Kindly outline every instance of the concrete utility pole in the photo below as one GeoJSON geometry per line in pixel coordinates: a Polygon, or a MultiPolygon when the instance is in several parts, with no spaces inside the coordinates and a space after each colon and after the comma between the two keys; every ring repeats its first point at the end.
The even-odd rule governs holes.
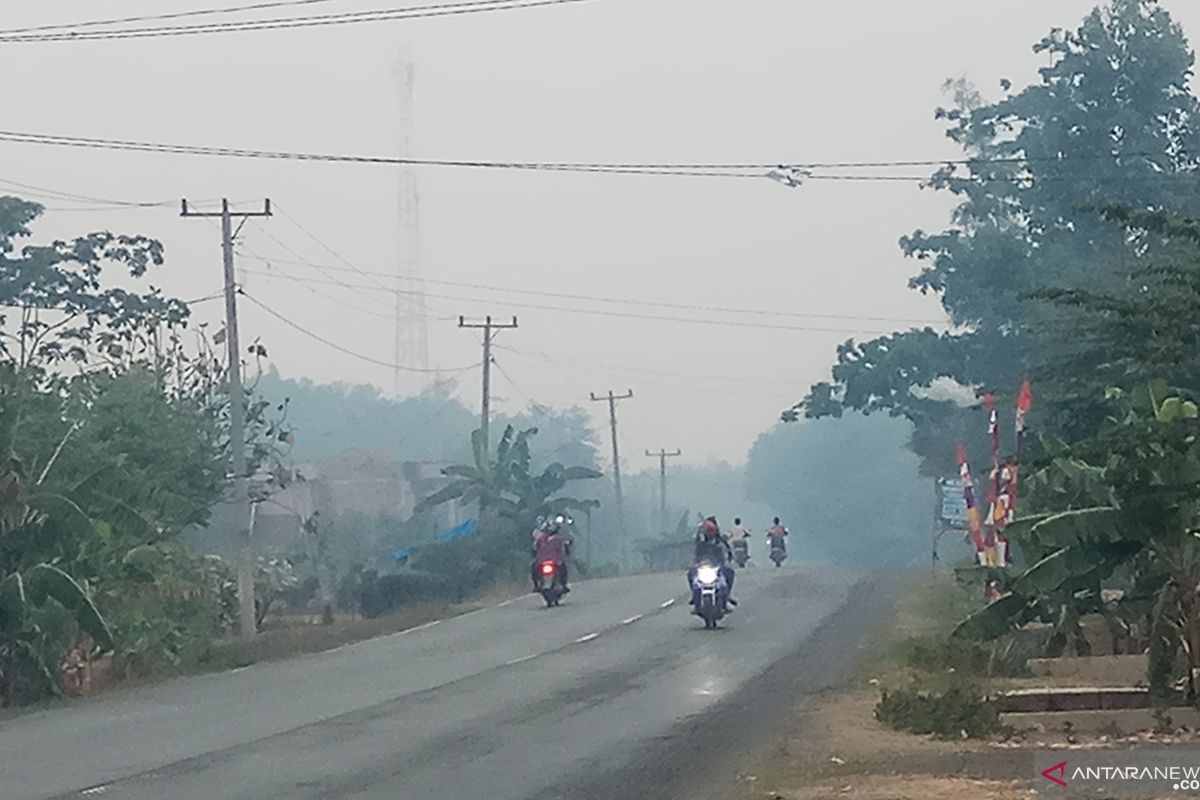
{"type": "Polygon", "coordinates": [[[237,287],[234,260],[234,243],[247,219],[254,217],[268,217],[272,216],[270,200],[265,198],[262,211],[252,212],[232,212],[227,199],[222,199],[221,212],[195,212],[190,209],[185,198],[181,203],[181,216],[188,218],[206,218],[219,217],[221,221],[228,363],[227,367],[230,404],[230,438],[233,485],[233,499],[242,553],[238,563],[239,625],[242,640],[253,641],[257,632],[254,580],[257,566],[251,535],[251,507],[246,456],[244,392],[241,377],[241,359],[237,315],[237,287]],[[237,230],[233,229],[232,220],[235,215],[240,220],[237,230]]]}
{"type": "Polygon", "coordinates": [[[502,329],[514,329],[518,327],[517,317],[513,316],[510,323],[496,323],[491,316],[486,316],[483,323],[467,323],[464,316],[459,316],[459,328],[483,329],[482,390],[481,417],[480,429],[481,427],[485,456],[490,450],[489,426],[490,412],[490,369],[492,361],[491,348],[494,331],[502,329]]]}
{"type": "Polygon", "coordinates": [[[647,457],[657,457],[660,461],[660,511],[661,531],[664,533],[668,532],[667,507],[667,483],[666,462],[667,458],[681,456],[681,451],[677,449],[670,451],[663,449],[657,452],[653,452],[647,449],[645,453],[647,457]]]}
{"type": "Polygon", "coordinates": [[[622,565],[624,561],[624,525],[623,502],[620,473],[620,463],[617,427],[616,406],[617,401],[632,398],[633,394],[631,389],[622,395],[617,395],[610,389],[605,396],[597,396],[595,392],[590,393],[590,399],[595,402],[607,401],[609,408],[610,423],[613,457],[613,470],[617,518],[616,549],[622,565]]]}

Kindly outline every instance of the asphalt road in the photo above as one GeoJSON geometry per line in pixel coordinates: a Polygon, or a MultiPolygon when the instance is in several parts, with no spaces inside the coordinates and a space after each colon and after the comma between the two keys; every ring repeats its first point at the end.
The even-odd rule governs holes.
{"type": "Polygon", "coordinates": [[[707,632],[687,611],[682,575],[643,576],[579,583],[561,608],[549,610],[531,595],[417,629],[306,657],[147,688],[0,722],[0,798],[7,800],[90,797],[142,800],[216,800],[225,798],[515,800],[544,797],[667,797],[706,767],[697,744],[715,747],[747,733],[775,709],[791,706],[795,694],[835,681],[878,603],[864,602],[860,576],[826,567],[791,565],[740,571],[735,594],[742,604],[719,631],[707,632]]]}

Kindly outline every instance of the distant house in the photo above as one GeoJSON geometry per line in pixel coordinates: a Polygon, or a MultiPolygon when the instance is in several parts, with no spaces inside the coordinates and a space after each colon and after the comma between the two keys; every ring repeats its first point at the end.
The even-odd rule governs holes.
{"type": "MultiPolygon", "coordinates": [[[[326,519],[352,513],[375,517],[383,516],[406,520],[412,517],[416,502],[447,485],[448,479],[441,474],[442,463],[397,461],[382,453],[353,449],[336,458],[299,466],[295,472],[301,477],[254,507],[253,532],[259,553],[291,552],[301,545],[304,536],[303,522],[317,512],[326,519]]],[[[187,530],[184,537],[189,545],[204,552],[229,554],[237,549],[231,505],[215,507],[208,528],[187,530]]],[[[462,522],[466,515],[455,502],[436,509],[438,527],[449,528],[462,522]]]]}

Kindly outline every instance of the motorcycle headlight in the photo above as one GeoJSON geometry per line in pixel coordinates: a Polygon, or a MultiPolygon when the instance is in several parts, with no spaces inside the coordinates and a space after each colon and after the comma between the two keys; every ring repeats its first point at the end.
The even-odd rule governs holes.
{"type": "Polygon", "coordinates": [[[700,582],[706,584],[715,584],[718,578],[718,570],[714,567],[706,565],[699,568],[697,572],[697,577],[700,582]]]}

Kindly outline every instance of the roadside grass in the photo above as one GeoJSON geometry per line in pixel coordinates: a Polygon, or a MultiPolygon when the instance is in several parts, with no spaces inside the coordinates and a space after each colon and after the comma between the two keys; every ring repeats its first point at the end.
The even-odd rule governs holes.
{"type": "Polygon", "coordinates": [[[948,637],[957,623],[979,607],[981,601],[975,592],[958,585],[950,575],[940,575],[935,578],[927,576],[914,580],[901,594],[889,619],[884,622],[873,638],[873,644],[857,666],[849,682],[850,686],[863,687],[867,685],[889,687],[923,679],[939,681],[943,671],[960,668],[956,661],[966,657],[966,653],[957,654],[948,637]]]}
{"type": "Polygon", "coordinates": [[[327,651],[346,645],[396,633],[436,620],[468,613],[481,607],[481,603],[451,604],[434,602],[400,610],[372,619],[336,618],[332,624],[325,625],[282,618],[270,620],[253,642],[245,643],[233,638],[214,642],[191,664],[181,670],[181,674],[197,674],[246,667],[254,664],[327,651]]]}
{"type": "Polygon", "coordinates": [[[173,667],[144,676],[105,678],[92,692],[80,697],[63,696],[9,709],[0,709],[0,720],[97,700],[117,693],[133,691],[175,679],[222,672],[268,662],[325,652],[345,645],[394,634],[437,620],[452,618],[527,593],[529,588],[523,584],[497,584],[489,587],[465,603],[427,602],[370,619],[353,616],[336,616],[332,624],[322,625],[298,618],[272,617],[252,643],[244,643],[234,638],[217,639],[198,651],[195,656],[173,667]]]}

